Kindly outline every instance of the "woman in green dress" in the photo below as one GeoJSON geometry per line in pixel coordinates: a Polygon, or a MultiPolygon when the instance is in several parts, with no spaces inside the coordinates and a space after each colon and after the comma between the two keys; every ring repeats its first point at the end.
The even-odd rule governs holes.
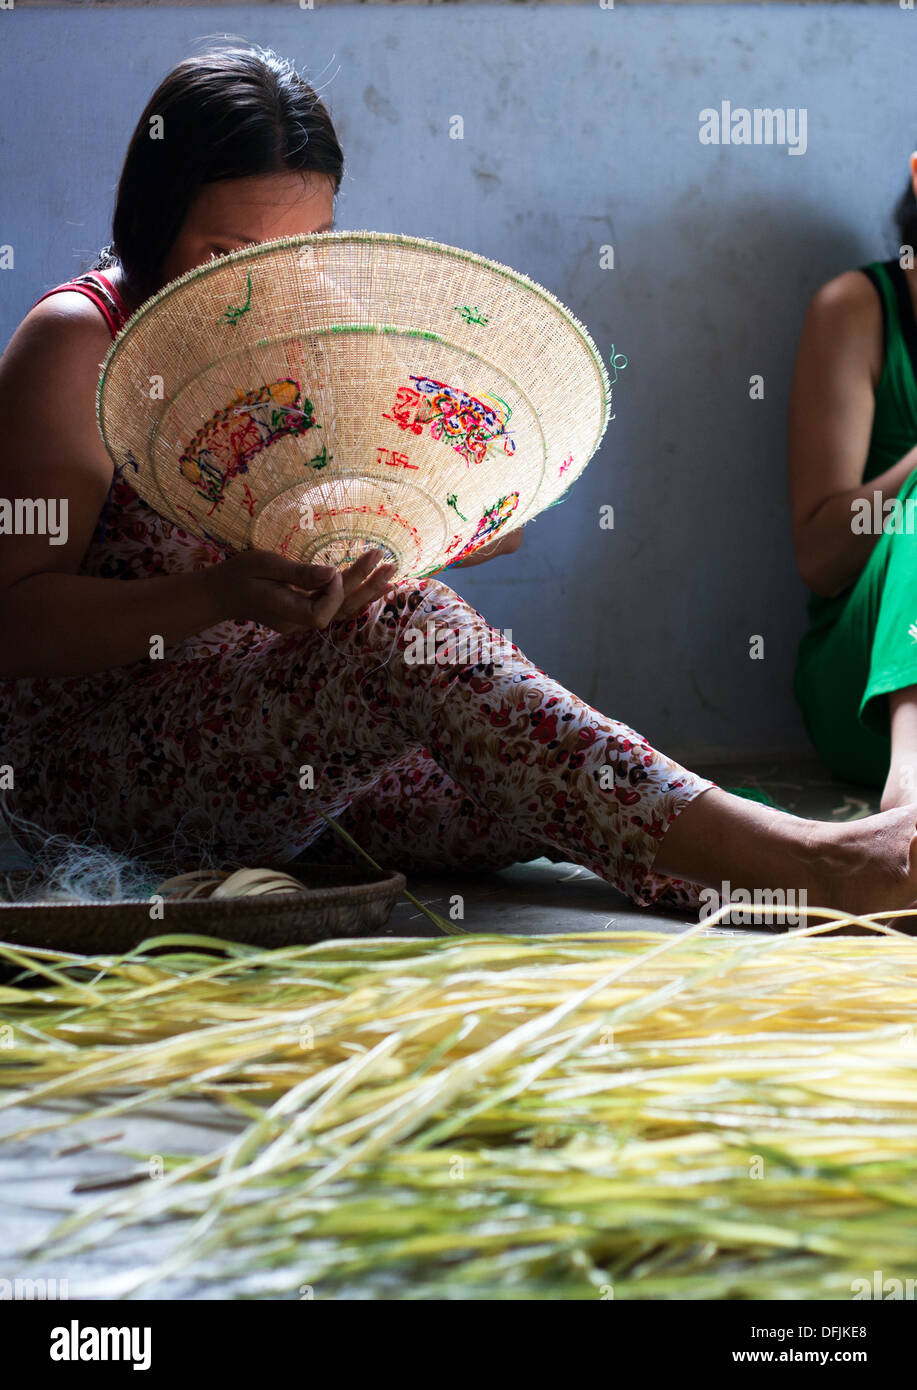
{"type": "Polygon", "coordinates": [[[838,777],[882,788],[883,810],[913,801],[917,787],[917,203],[917,151],[910,158],[910,181],[896,208],[900,255],[843,273],[819,288],[809,304],[800,340],[790,403],[789,454],[793,536],[799,570],[810,591],[810,627],[800,646],[794,686],[812,743],[838,777]]]}

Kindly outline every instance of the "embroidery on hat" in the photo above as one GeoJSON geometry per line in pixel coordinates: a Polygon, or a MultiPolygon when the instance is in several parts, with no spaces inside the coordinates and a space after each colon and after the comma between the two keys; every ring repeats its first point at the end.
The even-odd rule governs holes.
{"type": "Polygon", "coordinates": [[[397,388],[396,399],[390,413],[383,412],[383,418],[393,420],[402,429],[421,436],[425,424],[429,424],[432,439],[449,441],[468,465],[481,463],[486,459],[495,441],[502,438],[504,454],[512,455],[516,446],[506,428],[512,412],[507,403],[492,395],[487,398],[493,405],[471,396],[462,389],[424,377],[410,375],[415,387],[402,386],[397,388]]]}
{"type": "MultiPolygon", "coordinates": [[[[299,383],[288,377],[237,395],[231,404],[213,415],[197,432],[178,460],[180,472],[203,498],[212,504],[211,511],[222,503],[228,482],[238,474],[247,472],[251,460],[280,437],[301,434],[312,428],[321,428],[314,418],[314,408],[311,400],[301,401],[299,383]]],[[[319,468],[325,466],[329,458],[324,449],[309,461],[319,468]]]]}
{"type": "Polygon", "coordinates": [[[250,311],[252,294],[251,273],[247,274],[247,298],[244,305],[238,306],[230,305],[217,321],[234,326],[250,311]]]}
{"type": "Polygon", "coordinates": [[[483,326],[487,324],[489,320],[476,306],[473,308],[467,305],[459,306],[453,306],[467,324],[475,323],[483,326]]]}
{"type": "Polygon", "coordinates": [[[517,490],[503,497],[490,508],[485,510],[471,539],[454,557],[450,563],[454,564],[483,547],[504,527],[518,506],[520,495],[517,490]]]}

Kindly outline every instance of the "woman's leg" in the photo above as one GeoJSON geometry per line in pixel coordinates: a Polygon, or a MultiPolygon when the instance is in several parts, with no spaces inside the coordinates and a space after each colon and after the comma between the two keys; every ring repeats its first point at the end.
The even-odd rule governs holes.
{"type": "MultiPolygon", "coordinates": [[[[35,688],[26,722],[28,740],[18,753],[13,808],[52,831],[79,836],[90,826],[117,849],[154,851],[183,868],[207,856],[240,860],[292,859],[327,830],[322,815],[338,816],[375,786],[405,756],[425,749],[477,810],[479,825],[512,826],[498,850],[551,846],[558,856],[592,868],[641,903],[679,894],[679,886],[652,874],[652,862],[666,828],[689,801],[710,785],[653,750],[635,731],[591,709],[509,646],[505,666],[494,668],[487,650],[501,641],[479,614],[445,586],[432,580],[399,586],[395,602],[379,601],[363,614],[318,634],[260,637],[211,658],[165,660],[97,682],[47,682],[35,688]],[[427,626],[459,629],[476,650],[444,664],[442,648],[427,652],[427,626]],[[69,731],[66,748],[55,734],[59,719],[69,731]],[[105,687],[107,699],[95,699],[94,686],[105,687]]],[[[480,850],[479,830],[463,839],[461,817],[452,820],[454,862],[480,850]]],[[[436,843],[440,824],[417,826],[436,843]]]]}
{"type": "Polygon", "coordinates": [[[399,585],[395,599],[320,634],[276,636],[207,659],[166,661],[133,673],[100,705],[85,700],[85,682],[61,683],[44,696],[16,755],[17,789],[13,807],[56,830],[78,835],[91,824],[117,848],[165,847],[167,834],[179,835],[187,863],[203,848],[241,860],[291,859],[326,829],[321,814],[338,815],[408,754],[424,749],[487,814],[511,823],[522,841],[553,846],[559,856],[593,869],[641,904],[694,892],[692,885],[806,890],[810,901],[841,907],[894,908],[917,898],[910,857],[915,814],[898,811],[843,827],[806,822],[721,791],[654,750],[634,731],[592,709],[509,646],[502,667],[466,654],[446,663],[429,659],[428,633],[457,628],[473,646],[491,647],[501,640],[475,610],[437,580],[399,585]]]}
{"type": "MultiPolygon", "coordinates": [[[[382,720],[406,736],[421,734],[422,746],[482,810],[514,826],[519,836],[599,873],[638,902],[696,902],[697,883],[718,889],[726,878],[734,887],[806,890],[811,902],[853,909],[905,906],[917,897],[912,854],[916,812],[895,812],[847,826],[809,822],[725,793],[653,750],[635,731],[595,711],[531,664],[511,645],[502,668],[468,661],[443,664],[409,659],[419,635],[454,630],[473,636],[486,649],[500,638],[468,604],[436,580],[398,588],[396,600],[328,630],[328,642],[344,662],[337,678],[313,690],[320,728],[341,704],[356,721],[348,735],[369,750],[378,747],[382,720]]],[[[429,637],[420,647],[429,656],[429,637]]]]}
{"type": "MultiPolygon", "coordinates": [[[[424,748],[407,755],[336,817],[337,823],[377,862],[400,867],[405,872],[459,868],[478,871],[490,871],[538,858],[563,863],[568,856],[551,843],[527,838],[514,821],[493,815],[444,772],[424,748]]],[[[354,863],[354,851],[330,829],[307,851],[308,861],[329,864],[354,863]]],[[[699,886],[672,878],[655,901],[682,909],[696,908],[699,901],[699,886]]]]}
{"type": "Polygon", "coordinates": [[[912,685],[888,694],[891,746],[890,764],[881,800],[882,809],[905,805],[917,798],[917,685],[912,685]]]}
{"type": "Polygon", "coordinates": [[[909,907],[917,901],[917,805],[912,804],[853,822],[838,824],[805,820],[713,788],[682,811],[663,841],[653,869],[658,873],[692,878],[709,887],[719,888],[724,880],[734,888],[803,891],[810,906],[826,906],[856,913],[909,907]]]}
{"type": "MultiPolygon", "coordinates": [[[[502,667],[465,663],[436,665],[407,661],[410,632],[473,632],[485,649],[499,640],[480,615],[442,583],[428,582],[399,588],[395,604],[384,607],[386,625],[400,630],[389,658],[360,677],[359,688],[375,713],[410,710],[409,726],[425,728],[430,754],[483,809],[513,826],[533,845],[553,846],[559,857],[590,867],[641,904],[664,900],[687,906],[697,901],[697,885],[806,891],[811,902],[855,911],[908,905],[917,898],[917,806],[846,826],[807,821],[722,791],[654,750],[634,730],[595,711],[532,664],[510,643],[502,667]]],[[[348,633],[358,646],[361,632],[376,632],[378,613],[352,620],[348,633]]]]}
{"type": "MultiPolygon", "coordinates": [[[[431,758],[427,749],[416,749],[404,756],[336,817],[337,823],[374,859],[409,872],[459,867],[480,871],[494,870],[541,857],[564,858],[553,846],[527,838],[512,820],[502,820],[473,799],[431,758]]],[[[355,851],[329,828],[308,852],[309,862],[353,864],[355,851]]]]}
{"type": "Polygon", "coordinates": [[[837,603],[840,610],[834,621],[824,617],[802,641],[796,677],[796,691],[813,744],[828,766],[841,778],[884,788],[880,805],[884,810],[917,801],[917,540],[908,521],[917,501],[917,470],[900,490],[901,527],[881,535],[852,591],[837,603]]]}
{"type": "MultiPolygon", "coordinates": [[[[686,802],[710,785],[653,750],[633,730],[596,712],[541,672],[510,644],[505,667],[493,667],[488,650],[502,641],[475,610],[438,581],[400,585],[394,602],[380,600],[360,616],[316,634],[269,637],[250,650],[225,653],[206,674],[187,663],[156,693],[169,707],[165,728],[185,727],[180,742],[206,752],[204,760],[181,753],[188,773],[154,801],[142,787],[134,823],[161,824],[165,814],[180,815],[186,829],[196,809],[210,814],[214,825],[206,840],[234,857],[294,857],[326,830],[322,815],[339,817],[408,755],[425,750],[477,810],[477,826],[464,842],[458,832],[448,850],[456,863],[464,863],[463,848],[480,857],[480,826],[506,824],[497,856],[511,845],[535,854],[549,852],[594,869],[640,902],[678,889],[649,868],[664,830],[686,802]],[[439,630],[457,627],[474,650],[444,664],[442,647],[427,660],[427,623],[439,630]]],[[[433,840],[422,857],[435,855],[441,825],[427,817],[416,829],[433,840]]],[[[446,828],[460,832],[460,816],[446,828]]]]}

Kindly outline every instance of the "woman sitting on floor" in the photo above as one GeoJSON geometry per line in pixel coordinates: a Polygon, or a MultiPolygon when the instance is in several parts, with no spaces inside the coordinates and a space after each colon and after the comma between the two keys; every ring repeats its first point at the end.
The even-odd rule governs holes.
{"type": "Polygon", "coordinates": [[[813,745],[838,777],[881,787],[883,810],[906,805],[917,797],[917,361],[917,197],[917,155],[910,157],[910,180],[896,210],[901,256],[847,271],[822,286],[813,297],[804,322],[793,381],[790,417],[790,463],[794,543],[800,572],[810,591],[810,628],[801,643],[795,689],[813,745]]]}
{"type": "MultiPolygon", "coordinates": [[[[9,807],[44,830],[79,837],[89,826],[116,849],[154,852],[181,867],[196,867],[195,849],[238,861],[289,860],[310,846],[317,857],[330,837],[321,813],[333,816],[375,857],[393,867],[497,867],[543,855],[588,866],[637,902],[697,906],[698,886],[805,890],[809,902],[855,910],[904,908],[917,898],[914,806],[846,825],[806,821],[728,793],[654,749],[635,730],[588,705],[513,649],[504,665],[423,665],[404,660],[414,632],[432,620],[471,635],[471,651],[490,650],[502,640],[477,612],[439,578],[400,581],[374,551],[340,574],[253,549],[233,556],[190,536],[147,505],[113,469],[94,416],[99,367],[112,338],[144,300],[177,276],[239,246],[330,229],[344,161],[328,111],[296,70],[267,51],[227,49],[184,61],[155,90],[131,140],[117,194],[111,245],[92,271],[49,290],[28,312],[0,361],[0,496],[66,498],[70,527],[64,545],[37,534],[0,536],[0,760],[13,769],[9,807]],[[165,643],[166,660],[150,660],[151,640],[165,643]],[[162,118],[165,139],[149,138],[152,117],[162,118]],[[304,764],[314,771],[314,790],[299,785],[304,764]]],[[[519,546],[518,531],[473,558],[490,560],[519,546]]],[[[851,576],[839,561],[838,583],[851,576]]]]}

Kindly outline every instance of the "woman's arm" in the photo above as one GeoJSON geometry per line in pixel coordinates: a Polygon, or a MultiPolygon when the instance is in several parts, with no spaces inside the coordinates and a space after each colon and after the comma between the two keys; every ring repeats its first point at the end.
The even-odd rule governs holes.
{"type": "Polygon", "coordinates": [[[67,522],[57,545],[45,534],[0,534],[0,677],[80,675],[127,664],[150,655],[152,638],[159,637],[167,647],[227,618],[251,619],[284,632],[325,626],[334,617],[345,618],[381,595],[392,580],[392,568],[376,569],[380,553],[370,554],[342,574],[253,550],[203,570],[137,580],[99,579],[77,573],[106,500],[113,469],[95,423],[95,397],[100,367],[111,338],[96,309],[79,293],[61,293],[35,307],[20,325],[0,361],[0,499],[56,499],[67,522]]]}
{"type": "Polygon", "coordinates": [[[799,573],[809,589],[827,598],[845,590],[858,577],[878,539],[878,534],[860,534],[853,529],[853,503],[876,492],[894,498],[917,465],[917,446],[887,470],[864,485],[861,480],[870,442],[875,406],[874,393],[882,368],[882,313],[875,290],[864,274],[852,270],[827,283],[813,296],[804,321],[792,383],[789,417],[789,473],[793,538],[799,573]]]}

